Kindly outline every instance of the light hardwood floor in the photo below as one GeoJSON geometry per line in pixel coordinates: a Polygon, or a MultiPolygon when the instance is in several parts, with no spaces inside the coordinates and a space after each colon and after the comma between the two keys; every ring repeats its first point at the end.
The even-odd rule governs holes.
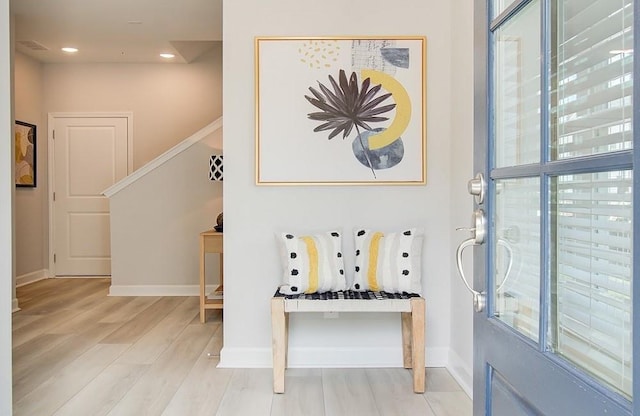
{"type": "Polygon", "coordinates": [[[89,416],[102,415],[229,415],[246,416],[279,415],[299,416],[332,415],[365,416],[386,415],[466,416],[472,414],[470,400],[444,368],[427,368],[427,391],[423,394],[413,394],[411,372],[403,369],[287,369],[285,394],[272,394],[271,369],[216,369],[222,344],[222,321],[220,311],[209,311],[207,324],[199,323],[198,297],[107,297],[109,279],[49,279],[17,288],[20,311],[13,314],[13,373],[14,415],[44,416],[49,415],[89,416]]]}

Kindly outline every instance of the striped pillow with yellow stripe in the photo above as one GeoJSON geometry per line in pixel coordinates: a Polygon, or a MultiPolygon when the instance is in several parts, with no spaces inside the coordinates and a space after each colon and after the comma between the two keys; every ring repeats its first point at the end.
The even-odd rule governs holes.
{"type": "Polygon", "coordinates": [[[311,293],[344,290],[346,289],[346,283],[342,250],[342,244],[341,231],[329,231],[323,233],[297,236],[291,233],[282,233],[278,235],[281,242],[285,285],[281,286],[280,291],[285,294],[311,293]]]}
{"type": "Polygon", "coordinates": [[[421,293],[421,262],[422,236],[417,235],[417,230],[413,228],[398,232],[386,233],[364,229],[356,229],[355,234],[355,271],[352,289],[358,291],[382,291],[394,293],[421,293]]]}

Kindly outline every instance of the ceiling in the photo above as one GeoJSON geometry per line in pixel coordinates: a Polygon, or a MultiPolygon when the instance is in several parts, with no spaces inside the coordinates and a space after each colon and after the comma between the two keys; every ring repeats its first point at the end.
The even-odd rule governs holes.
{"type": "Polygon", "coordinates": [[[147,63],[168,62],[158,55],[164,52],[174,53],[176,57],[170,62],[190,63],[222,41],[222,0],[11,0],[11,9],[14,19],[16,50],[44,63],[86,63],[90,62],[129,63],[147,63]],[[70,55],[59,50],[65,46],[71,46],[80,49],[76,54],[70,55]]]}

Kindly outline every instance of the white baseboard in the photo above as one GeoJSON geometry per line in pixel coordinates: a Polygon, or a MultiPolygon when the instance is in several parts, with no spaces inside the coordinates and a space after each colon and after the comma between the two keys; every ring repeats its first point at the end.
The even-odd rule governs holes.
{"type": "Polygon", "coordinates": [[[112,276],[108,275],[60,275],[56,276],[52,276],[49,278],[64,279],[100,279],[109,278],[112,276]]]}
{"type": "MultiPolygon", "coordinates": [[[[110,285],[109,296],[199,296],[199,285],[110,285]]],[[[215,289],[218,285],[207,285],[206,289],[206,293],[209,293],[215,289]]]]}
{"type": "Polygon", "coordinates": [[[49,278],[49,270],[45,269],[40,270],[29,273],[16,277],[16,287],[20,287],[32,283],[49,278]]]}
{"type": "MultiPolygon", "coordinates": [[[[403,367],[401,347],[369,348],[313,348],[291,347],[288,352],[288,366],[292,368],[370,368],[403,367]]],[[[226,346],[221,350],[219,368],[272,368],[272,353],[270,348],[235,348],[226,346]]],[[[446,367],[448,355],[448,348],[426,348],[426,367],[446,367]]]]}
{"type": "Polygon", "coordinates": [[[270,348],[233,348],[223,346],[220,352],[220,360],[218,366],[220,368],[272,368],[272,352],[270,348]]]}
{"type": "Polygon", "coordinates": [[[22,310],[19,307],[18,303],[18,299],[16,298],[15,297],[12,301],[12,313],[22,310]]]}
{"type": "Polygon", "coordinates": [[[452,350],[449,350],[449,361],[446,367],[452,376],[458,383],[469,397],[472,399],[473,395],[473,379],[472,370],[469,366],[469,364],[463,361],[457,353],[452,350]]]}

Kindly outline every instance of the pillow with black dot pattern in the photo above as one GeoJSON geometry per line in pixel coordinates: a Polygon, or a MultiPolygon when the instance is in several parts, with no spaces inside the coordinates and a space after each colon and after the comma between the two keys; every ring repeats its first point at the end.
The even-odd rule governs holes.
{"type": "Polygon", "coordinates": [[[355,253],[355,271],[352,289],[358,291],[383,291],[391,293],[412,293],[421,294],[421,267],[422,237],[414,227],[400,232],[385,233],[366,229],[356,229],[354,237],[355,253]]]}
{"type": "Polygon", "coordinates": [[[296,235],[292,233],[281,233],[277,235],[280,241],[282,262],[284,271],[284,285],[280,287],[281,293],[290,294],[309,293],[346,290],[346,283],[342,247],[341,231],[334,230],[310,235],[296,235]]]}

